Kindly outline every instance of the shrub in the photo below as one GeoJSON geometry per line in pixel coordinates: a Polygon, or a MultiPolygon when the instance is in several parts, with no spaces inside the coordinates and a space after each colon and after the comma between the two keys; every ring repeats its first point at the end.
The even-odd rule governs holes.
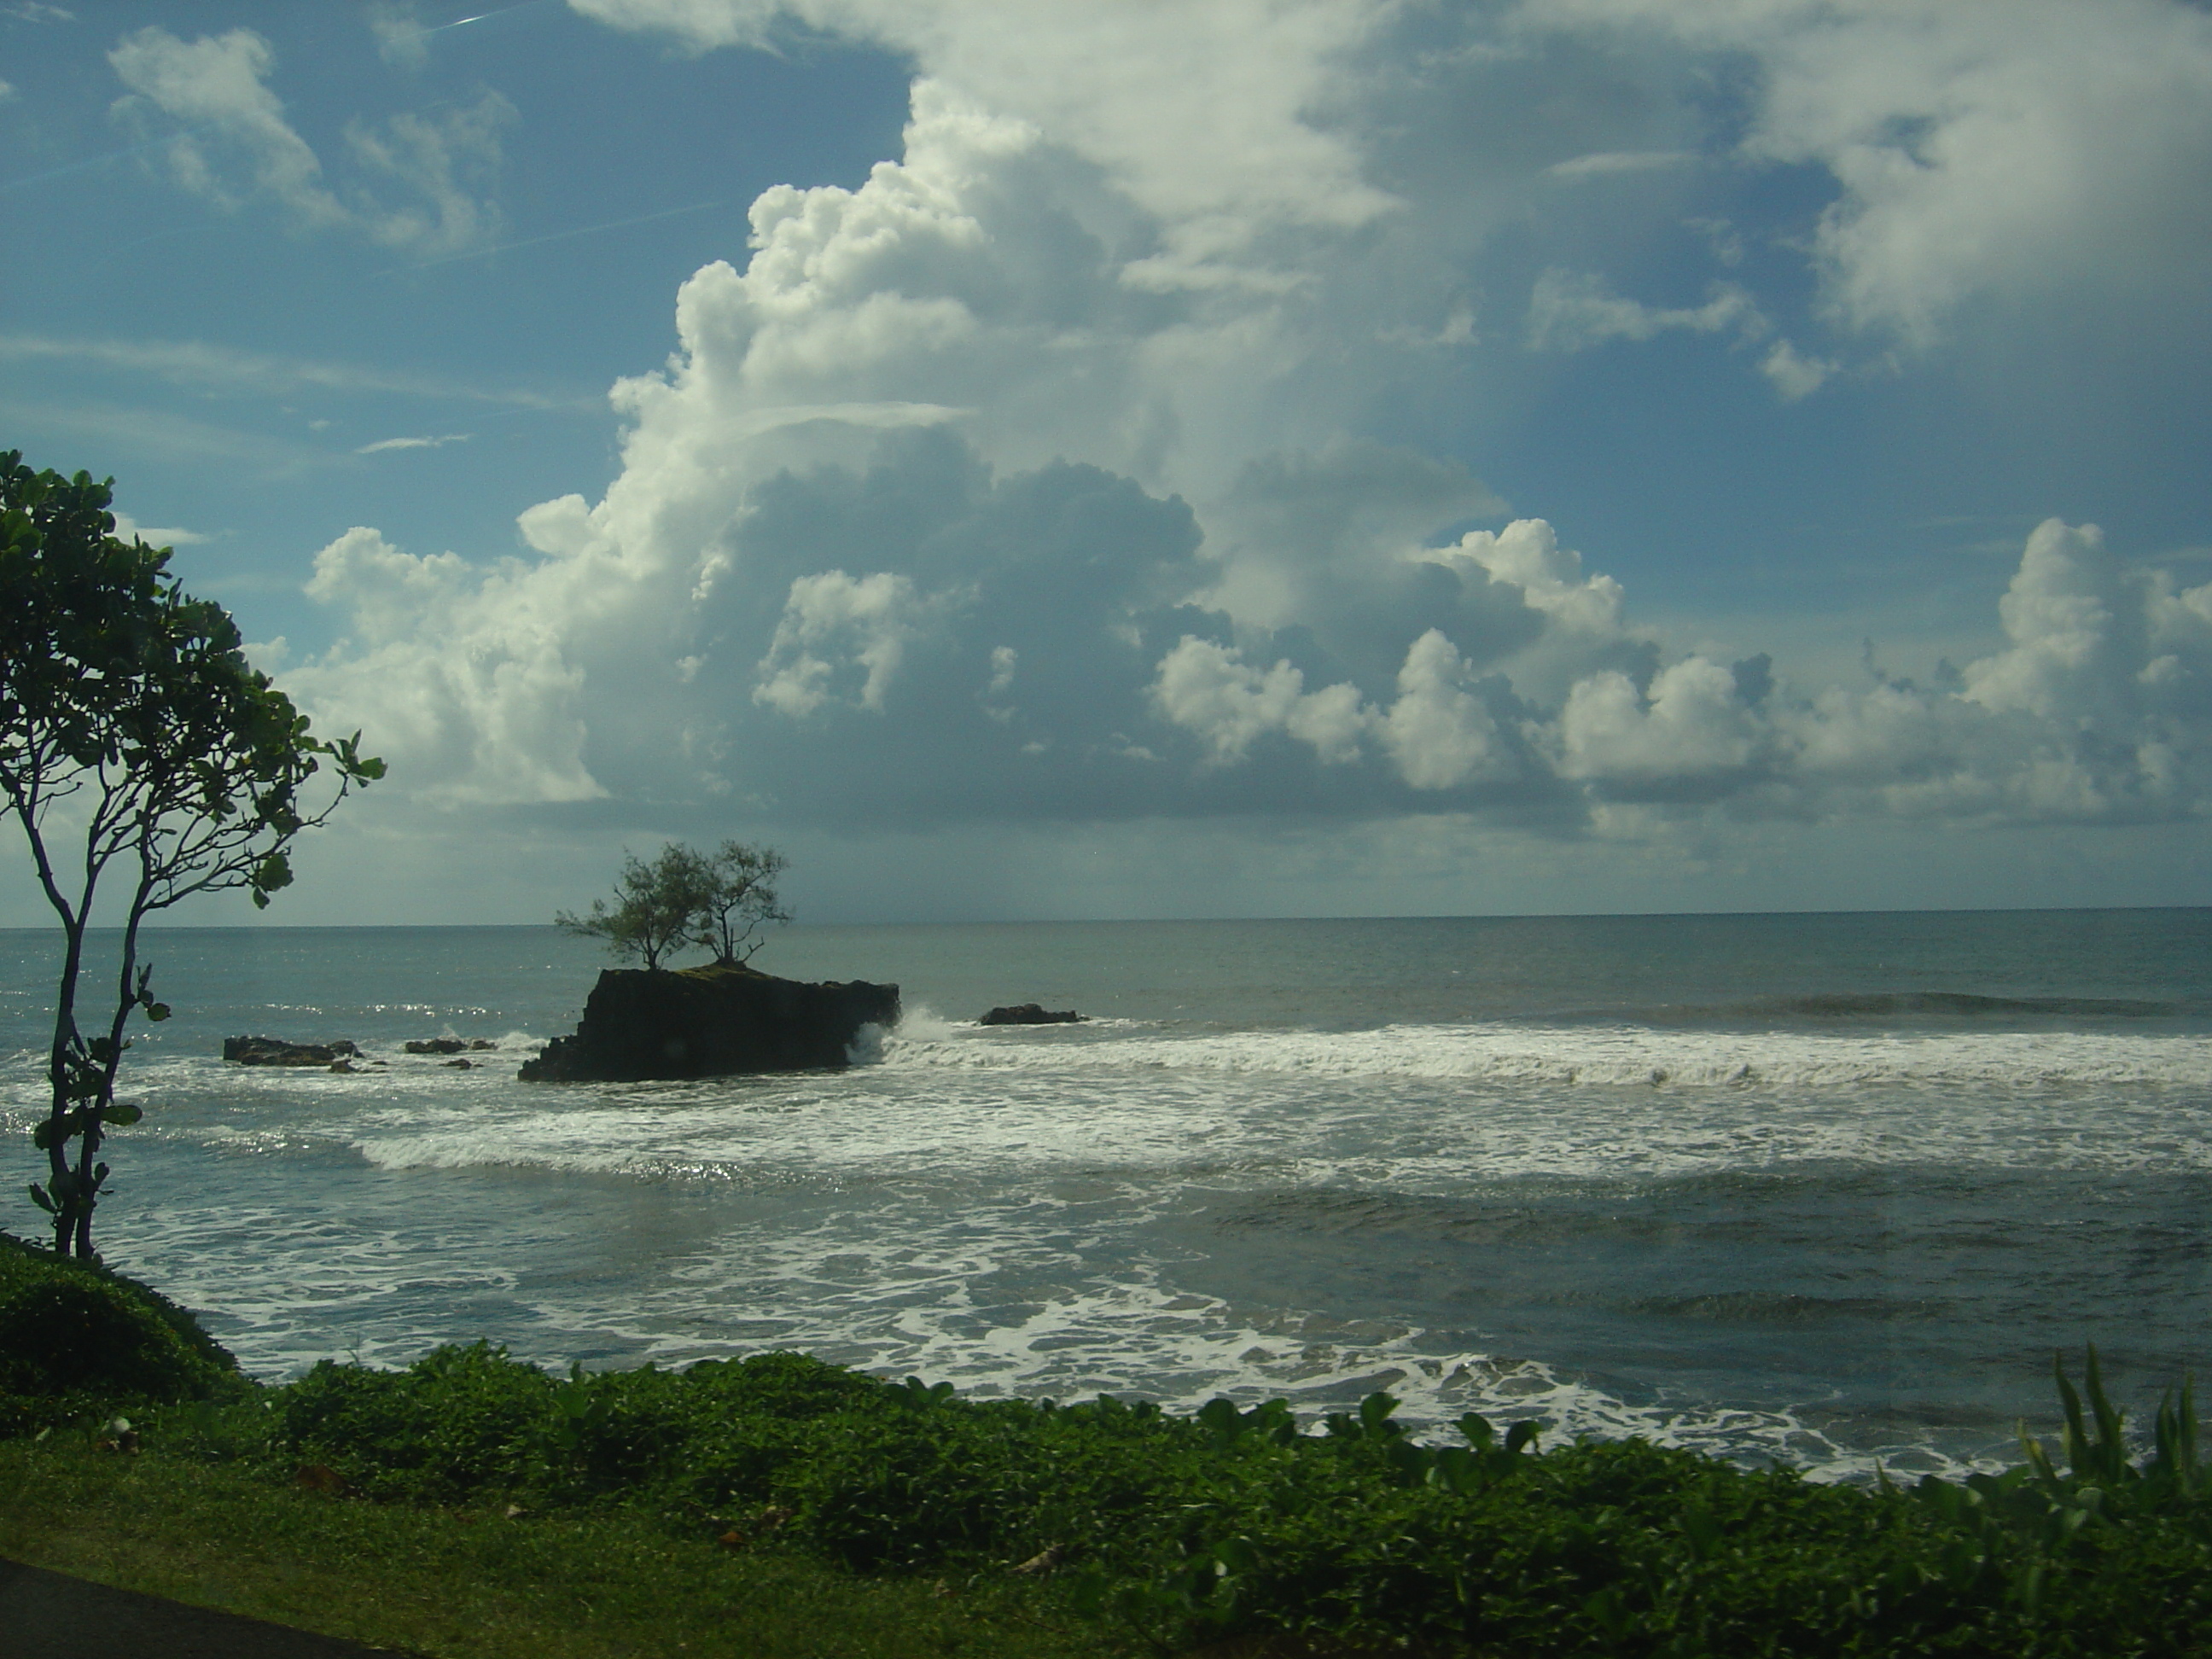
{"type": "Polygon", "coordinates": [[[0,1437],[94,1414],[107,1415],[119,1409],[231,1397],[246,1388],[231,1357],[205,1333],[190,1313],[148,1287],[94,1262],[59,1257],[12,1237],[0,1233],[0,1437]]]}
{"type": "Polygon", "coordinates": [[[641,1507],[681,1529],[707,1528],[732,1547],[799,1550],[860,1571],[1000,1575],[1058,1571],[1068,1601],[1112,1626],[1163,1647],[1243,1636],[1532,1655],[2059,1655],[2212,1650],[2212,1504],[2196,1492],[2188,1400],[2161,1413],[2155,1455],[2138,1468],[2118,1449],[2119,1423],[2093,1375],[2086,1413],[2070,1395],[2063,1473],[2039,1451],[2007,1475],[1867,1489],[1811,1484],[1790,1469],[1751,1470],[1639,1441],[1536,1448],[1533,1425],[1500,1435],[1477,1416],[1462,1419],[1458,1446],[1423,1446],[1399,1430],[1387,1395],[1303,1435],[1280,1401],[1243,1412],[1221,1400],[1188,1418],[1104,1399],[1078,1406],[957,1399],[949,1385],[889,1384],[794,1355],[557,1378],[483,1346],[441,1351],[402,1373],[326,1364],[278,1395],[289,1455],[329,1463],[359,1491],[398,1498],[641,1507]]]}

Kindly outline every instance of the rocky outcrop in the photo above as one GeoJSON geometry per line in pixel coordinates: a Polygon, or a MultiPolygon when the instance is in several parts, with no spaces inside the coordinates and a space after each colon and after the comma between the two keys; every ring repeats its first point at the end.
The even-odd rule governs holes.
{"type": "Polygon", "coordinates": [[[860,981],[809,983],[775,978],[738,963],[678,971],[605,970],[591,994],[575,1034],[556,1039],[519,1072],[526,1081],[628,1081],[684,1079],[747,1073],[841,1068],[848,1063],[848,1051],[866,1024],[886,1027],[896,1023],[900,1010],[898,987],[860,981]]]}
{"type": "Polygon", "coordinates": [[[257,1036],[243,1036],[224,1039],[222,1059],[246,1066],[328,1066],[343,1060],[361,1058],[361,1050],[351,1041],[341,1040],[330,1044],[297,1043],[257,1036]]]}
{"type": "Polygon", "coordinates": [[[994,1007],[979,1018],[978,1024],[984,1025],[1031,1024],[1082,1023],[1085,1018],[1073,1010],[1056,1012],[1048,1011],[1036,1002],[1013,1006],[994,1007]]]}
{"type": "Polygon", "coordinates": [[[449,1055],[472,1050],[490,1050],[498,1048],[497,1042],[485,1039],[462,1040],[459,1038],[441,1037],[424,1040],[410,1040],[404,1043],[404,1051],[410,1054],[428,1055],[449,1055]]]}

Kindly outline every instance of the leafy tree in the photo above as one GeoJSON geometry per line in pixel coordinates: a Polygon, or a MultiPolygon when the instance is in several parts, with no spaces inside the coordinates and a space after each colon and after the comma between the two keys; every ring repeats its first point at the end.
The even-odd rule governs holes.
{"type": "Polygon", "coordinates": [[[779,901],[775,880],[788,866],[785,856],[773,849],[729,840],[710,855],[678,843],[670,843],[649,863],[628,854],[615,887],[615,904],[597,899],[584,915],[557,913],[556,925],[574,934],[604,939],[617,956],[639,957],[648,971],[658,970],[664,956],[693,945],[713,951],[719,963],[735,963],[749,959],[763,941],[755,937],[763,927],[790,920],[779,901]]]}
{"type": "Polygon", "coordinates": [[[115,1098],[115,1082],[133,1012],[158,1022],[170,1011],[151,994],[152,967],[137,957],[144,919],[199,894],[246,888],[258,908],[293,879],[287,852],[300,832],[324,823],[348,793],[383,775],[382,762],[359,753],[358,736],[326,743],[310,735],[308,721],[245,659],[237,626],[219,605],[190,597],[166,571],[171,551],[115,538],[111,481],[29,470],[12,450],[0,454],[0,817],[13,817],[25,835],[39,882],[64,931],[50,1057],[51,1110],[33,1130],[49,1172],[29,1193],[52,1219],[57,1254],[93,1256],[92,1218],[110,1167],[96,1158],[108,1130],[138,1121],[140,1107],[115,1098]],[[79,991],[96,898],[111,872],[125,884],[113,1012],[88,1037],[78,1024],[79,991]],[[324,781],[316,802],[304,794],[319,774],[324,781]]]}
{"type": "Polygon", "coordinates": [[[748,959],[766,940],[757,936],[763,927],[789,922],[789,913],[781,907],[775,882],[787,866],[787,860],[780,852],[731,840],[700,861],[706,878],[694,935],[699,944],[714,951],[718,963],[734,963],[748,959]]]}
{"type": "Polygon", "coordinates": [[[580,916],[565,911],[556,914],[556,925],[574,934],[605,939],[617,957],[639,957],[648,971],[658,971],[662,957],[695,941],[697,922],[706,902],[709,879],[705,860],[690,849],[672,842],[648,864],[625,852],[623,868],[615,884],[615,905],[595,898],[588,912],[580,916]]]}

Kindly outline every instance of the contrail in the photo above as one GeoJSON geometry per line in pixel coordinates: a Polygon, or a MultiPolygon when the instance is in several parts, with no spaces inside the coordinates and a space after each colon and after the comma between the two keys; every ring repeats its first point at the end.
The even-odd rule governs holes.
{"type": "Polygon", "coordinates": [[[392,268],[374,273],[377,277],[428,269],[448,264],[483,258],[504,252],[520,250],[726,205],[739,198],[725,198],[672,208],[612,222],[574,228],[392,268]]]}
{"type": "Polygon", "coordinates": [[[415,33],[416,38],[423,38],[507,13],[542,3],[544,0],[517,0],[517,3],[495,9],[485,13],[474,15],[442,24],[419,28],[415,33]]]}

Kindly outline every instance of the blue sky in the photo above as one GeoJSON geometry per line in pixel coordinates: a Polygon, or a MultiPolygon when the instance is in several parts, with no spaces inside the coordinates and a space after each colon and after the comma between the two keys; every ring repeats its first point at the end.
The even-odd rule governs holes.
{"type": "MultiPolygon", "coordinates": [[[[1005,0],[532,0],[508,6],[135,4],[0,4],[0,191],[14,234],[0,289],[0,447],[118,478],[118,507],[239,618],[261,660],[327,730],[361,727],[392,775],[317,838],[272,921],[532,921],[597,890],[623,848],[742,835],[785,848],[801,917],[814,920],[2212,902],[2203,828],[2212,787],[2212,16],[2174,0],[1954,0],[1942,5],[1634,0],[1237,0],[1044,7],[1005,0]]],[[[24,883],[8,883],[0,921],[40,920],[24,883]]]]}

